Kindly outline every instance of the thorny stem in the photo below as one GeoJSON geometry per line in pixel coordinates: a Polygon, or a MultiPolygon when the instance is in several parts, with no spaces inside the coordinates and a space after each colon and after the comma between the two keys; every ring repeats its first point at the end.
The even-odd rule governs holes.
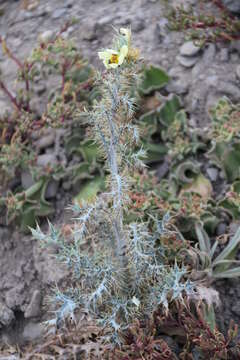
{"type": "MultiPolygon", "coordinates": [[[[117,151],[116,147],[117,141],[117,132],[115,128],[114,118],[117,107],[119,92],[118,84],[119,82],[119,75],[116,70],[116,78],[115,84],[117,88],[116,94],[113,94],[109,88],[112,99],[112,106],[110,110],[106,114],[107,119],[110,132],[110,140],[109,147],[107,153],[107,157],[111,174],[112,180],[112,184],[118,179],[120,178],[120,173],[117,156],[117,151]]],[[[120,260],[120,262],[122,269],[126,269],[128,262],[126,257],[124,253],[126,246],[126,240],[124,235],[123,224],[123,213],[122,204],[118,196],[114,192],[114,185],[112,185],[112,192],[114,194],[113,205],[115,211],[114,212],[113,226],[117,248],[117,255],[120,260]]]]}

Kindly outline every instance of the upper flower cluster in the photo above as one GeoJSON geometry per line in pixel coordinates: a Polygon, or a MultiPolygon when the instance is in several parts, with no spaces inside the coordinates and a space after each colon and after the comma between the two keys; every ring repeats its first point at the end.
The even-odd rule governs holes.
{"type": "Polygon", "coordinates": [[[116,49],[107,49],[103,51],[98,52],[98,57],[102,60],[104,64],[107,69],[116,68],[121,65],[122,65],[124,61],[126,58],[135,57],[135,59],[138,55],[138,51],[137,53],[136,49],[131,49],[131,30],[126,28],[121,28],[119,32],[119,36],[117,44],[116,49]]]}

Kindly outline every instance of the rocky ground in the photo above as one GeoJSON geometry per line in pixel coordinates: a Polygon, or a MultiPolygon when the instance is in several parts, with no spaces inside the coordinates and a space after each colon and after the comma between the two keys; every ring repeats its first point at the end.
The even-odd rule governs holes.
{"type": "MultiPolygon", "coordinates": [[[[147,62],[162,66],[169,74],[172,79],[166,90],[170,93],[175,93],[181,96],[185,108],[190,115],[192,125],[204,127],[208,124],[208,110],[220,96],[226,95],[233,101],[240,101],[240,41],[235,41],[230,44],[216,43],[209,44],[203,49],[199,49],[190,41],[186,41],[183,33],[170,31],[166,28],[167,20],[166,15],[170,6],[191,4],[196,8],[200,7],[200,1],[194,0],[175,0],[169,1],[159,0],[122,0],[118,1],[110,0],[38,0],[26,1],[0,0],[0,8],[3,14],[0,18],[0,33],[7,41],[10,48],[22,59],[30,54],[39,37],[49,36],[61,28],[68,19],[75,17],[78,21],[66,31],[65,36],[74,37],[84,55],[93,65],[100,66],[97,56],[97,50],[109,43],[112,35],[111,26],[120,27],[131,24],[135,44],[140,50],[147,62]]],[[[2,336],[4,340],[10,341],[31,339],[36,338],[41,332],[39,321],[42,311],[41,306],[45,289],[64,277],[65,272],[57,270],[53,260],[39,248],[37,243],[29,237],[4,226],[0,226],[0,332],[2,326],[2,336]],[[15,326],[8,327],[9,323],[15,326]]],[[[240,320],[240,290],[236,285],[230,291],[227,287],[220,286],[221,292],[225,297],[223,307],[226,311],[226,322],[230,317],[240,320]],[[227,295],[238,300],[228,301],[227,295]]],[[[12,91],[15,89],[14,78],[15,66],[0,53],[0,68],[12,91]]],[[[66,204],[66,199],[61,200],[61,193],[55,189],[52,197],[56,199],[58,206],[58,217],[66,204]]],[[[4,96],[0,92],[0,115],[10,106],[4,96]]],[[[225,0],[226,5],[233,11],[240,13],[238,1],[225,0]]],[[[45,143],[47,147],[52,150],[54,141],[45,143]]],[[[43,85],[39,92],[43,96],[46,89],[43,85]]],[[[41,106],[40,94],[36,105],[41,106]]],[[[209,10],[213,6],[209,1],[209,10]]]]}

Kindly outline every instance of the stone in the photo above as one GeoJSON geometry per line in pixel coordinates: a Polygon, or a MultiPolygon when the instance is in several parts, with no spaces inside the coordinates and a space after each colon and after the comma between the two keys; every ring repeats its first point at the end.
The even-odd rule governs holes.
{"type": "Polygon", "coordinates": [[[220,51],[220,55],[219,55],[221,62],[227,62],[229,59],[229,52],[228,48],[222,48],[220,51]]]}
{"type": "Polygon", "coordinates": [[[208,177],[209,175],[210,180],[215,182],[217,180],[218,174],[218,170],[216,168],[210,167],[206,170],[208,177]]]}
{"type": "Polygon", "coordinates": [[[24,328],[22,336],[23,340],[24,341],[28,341],[30,342],[38,339],[39,338],[43,335],[44,327],[41,323],[37,323],[31,322],[29,324],[28,322],[24,328]]]}
{"type": "Polygon", "coordinates": [[[39,84],[35,85],[34,89],[36,94],[40,96],[46,91],[46,86],[43,84],[39,84]]]}
{"type": "Polygon", "coordinates": [[[178,58],[177,59],[179,63],[183,66],[187,68],[191,68],[192,67],[196,64],[199,59],[199,57],[198,56],[192,57],[188,57],[180,55],[176,57],[178,58]]]}
{"type": "Polygon", "coordinates": [[[232,41],[230,46],[231,50],[235,50],[239,52],[240,52],[240,40],[236,40],[232,41]]]}
{"type": "Polygon", "coordinates": [[[239,14],[240,14],[240,1],[238,0],[222,0],[223,5],[227,7],[227,9],[234,13],[239,14]]]}
{"type": "Polygon", "coordinates": [[[64,14],[65,16],[67,12],[66,8],[62,8],[55,10],[52,14],[52,18],[55,19],[57,19],[64,16],[64,14]]]}
{"type": "Polygon", "coordinates": [[[144,31],[145,26],[145,22],[144,19],[136,19],[132,24],[132,30],[134,33],[141,32],[143,29],[144,31]]]}
{"type": "Polygon", "coordinates": [[[34,183],[34,181],[30,172],[31,171],[26,170],[21,173],[21,184],[24,190],[26,190],[31,187],[34,183]]]}
{"type": "Polygon", "coordinates": [[[212,64],[213,60],[214,61],[216,54],[216,45],[214,43],[210,43],[205,49],[203,55],[203,62],[206,64],[212,64]]]}
{"type": "Polygon", "coordinates": [[[40,42],[45,43],[53,40],[55,36],[54,32],[50,30],[47,30],[45,31],[38,36],[39,43],[40,42]]]}
{"type": "Polygon", "coordinates": [[[226,233],[227,229],[227,225],[223,222],[222,222],[218,224],[216,231],[216,235],[219,236],[220,236],[226,233]]]}
{"type": "Polygon", "coordinates": [[[41,301],[42,299],[41,294],[39,290],[35,290],[33,293],[31,300],[29,304],[24,313],[25,318],[27,318],[36,317],[40,315],[41,308],[40,310],[41,305],[41,301]]]}
{"type": "Polygon", "coordinates": [[[237,65],[236,70],[236,74],[238,79],[240,80],[240,65],[237,65]]]}
{"type": "Polygon", "coordinates": [[[240,91],[239,86],[236,85],[232,83],[223,81],[219,81],[218,84],[218,89],[217,87],[218,92],[226,96],[229,96],[231,100],[235,101],[239,101],[240,99],[240,91]]]}
{"type": "Polygon", "coordinates": [[[45,196],[46,199],[50,199],[55,198],[59,187],[59,182],[55,180],[52,180],[48,183],[46,191],[45,196]]]}
{"type": "Polygon", "coordinates": [[[166,176],[169,171],[169,165],[168,161],[164,161],[160,166],[158,166],[156,173],[157,176],[159,180],[160,180],[166,176]]]}
{"type": "Polygon", "coordinates": [[[188,41],[181,46],[180,50],[180,54],[183,56],[191,57],[196,55],[200,52],[201,48],[195,45],[193,41],[188,41]]]}
{"type": "Polygon", "coordinates": [[[97,23],[96,26],[102,27],[109,24],[113,23],[113,21],[115,17],[115,15],[113,18],[113,14],[108,14],[110,15],[107,15],[103,17],[100,18],[97,23]]]}
{"type": "Polygon", "coordinates": [[[155,26],[154,35],[157,41],[160,43],[162,42],[167,43],[168,39],[169,30],[168,25],[169,22],[168,21],[166,18],[162,18],[155,26]]]}
{"type": "Polygon", "coordinates": [[[176,81],[172,81],[166,86],[166,90],[170,93],[174,93],[178,95],[183,95],[187,93],[188,93],[189,87],[187,82],[184,79],[180,79],[176,81]]]}
{"type": "Polygon", "coordinates": [[[50,153],[48,154],[44,154],[38,155],[37,161],[37,165],[42,167],[46,167],[48,165],[52,166],[57,164],[57,160],[55,154],[50,153]]]}
{"type": "Polygon", "coordinates": [[[7,306],[4,304],[0,302],[0,328],[2,327],[9,326],[11,323],[15,318],[13,311],[7,306]]]}
{"type": "Polygon", "coordinates": [[[38,150],[46,149],[46,148],[50,147],[54,144],[55,138],[55,132],[53,128],[53,131],[50,132],[44,136],[39,139],[35,144],[38,150]]]}

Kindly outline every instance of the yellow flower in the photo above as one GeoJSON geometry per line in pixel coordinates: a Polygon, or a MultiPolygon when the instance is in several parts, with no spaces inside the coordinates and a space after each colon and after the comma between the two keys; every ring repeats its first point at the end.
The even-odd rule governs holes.
{"type": "Polygon", "coordinates": [[[120,50],[119,52],[115,50],[109,49],[107,49],[101,52],[98,52],[98,55],[101,60],[103,60],[103,62],[105,66],[107,69],[112,68],[116,68],[122,64],[128,53],[128,47],[127,45],[123,45],[120,50]]]}

